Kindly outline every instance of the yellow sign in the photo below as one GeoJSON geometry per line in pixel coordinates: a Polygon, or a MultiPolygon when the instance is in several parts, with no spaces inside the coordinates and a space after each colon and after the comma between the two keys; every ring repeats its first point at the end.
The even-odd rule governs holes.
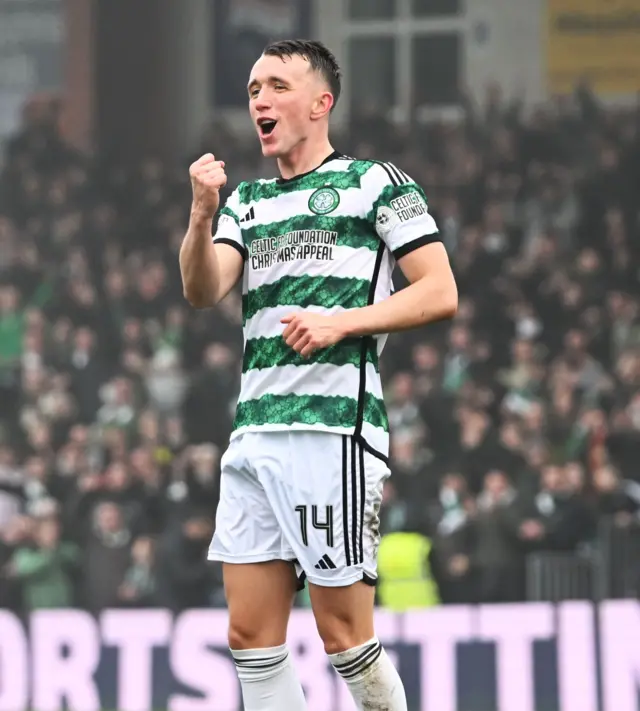
{"type": "Polygon", "coordinates": [[[595,92],[602,95],[626,95],[640,91],[640,0],[547,0],[547,64],[548,88],[551,93],[566,94],[573,90],[577,82],[584,78],[588,79],[595,92]]]}

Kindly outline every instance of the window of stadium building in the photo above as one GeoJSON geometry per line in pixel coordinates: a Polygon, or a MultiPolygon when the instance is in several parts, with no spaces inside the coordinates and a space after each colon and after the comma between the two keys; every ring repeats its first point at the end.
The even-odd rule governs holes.
{"type": "Polygon", "coordinates": [[[412,0],[412,15],[419,18],[426,17],[446,17],[460,14],[462,11],[462,4],[463,0],[412,0]]]}
{"type": "Polygon", "coordinates": [[[412,75],[414,79],[414,101],[417,106],[455,104],[459,96],[460,63],[461,49],[461,39],[458,33],[443,33],[414,37],[412,41],[412,75]]]}
{"type": "Polygon", "coordinates": [[[348,7],[349,18],[355,20],[369,20],[390,19],[396,17],[397,7],[397,0],[349,0],[348,7]]]}
{"type": "Polygon", "coordinates": [[[355,111],[374,106],[378,108],[394,106],[396,102],[396,39],[391,37],[365,37],[351,39],[349,47],[350,83],[351,103],[355,111]]]}

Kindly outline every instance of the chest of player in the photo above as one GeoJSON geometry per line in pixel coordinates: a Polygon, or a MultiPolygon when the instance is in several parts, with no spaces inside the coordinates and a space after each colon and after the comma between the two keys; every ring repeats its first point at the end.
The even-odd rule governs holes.
{"type": "Polygon", "coordinates": [[[245,215],[240,220],[243,241],[247,251],[247,261],[250,272],[261,272],[272,269],[288,271],[315,270],[328,273],[339,267],[339,263],[354,257],[353,250],[370,247],[372,242],[379,243],[375,231],[364,212],[358,190],[343,190],[327,185],[311,190],[284,192],[266,200],[259,200],[245,206],[245,215]]]}

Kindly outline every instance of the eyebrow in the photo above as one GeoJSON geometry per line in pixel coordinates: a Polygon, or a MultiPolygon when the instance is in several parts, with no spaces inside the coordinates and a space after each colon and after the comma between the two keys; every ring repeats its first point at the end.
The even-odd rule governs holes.
{"type": "MultiPolygon", "coordinates": [[[[288,82],[279,77],[275,76],[271,76],[267,79],[266,83],[272,83],[270,84],[279,83],[288,85],[288,82]]],[[[253,79],[248,85],[247,90],[251,91],[252,88],[261,83],[257,79],[253,79]]]]}

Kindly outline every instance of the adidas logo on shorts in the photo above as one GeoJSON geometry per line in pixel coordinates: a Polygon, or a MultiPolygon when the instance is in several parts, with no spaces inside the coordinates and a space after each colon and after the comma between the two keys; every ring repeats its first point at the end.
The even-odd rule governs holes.
{"type": "Polygon", "coordinates": [[[336,566],[326,553],[318,562],[314,567],[317,569],[321,569],[325,570],[330,569],[336,569],[336,566]]]}

